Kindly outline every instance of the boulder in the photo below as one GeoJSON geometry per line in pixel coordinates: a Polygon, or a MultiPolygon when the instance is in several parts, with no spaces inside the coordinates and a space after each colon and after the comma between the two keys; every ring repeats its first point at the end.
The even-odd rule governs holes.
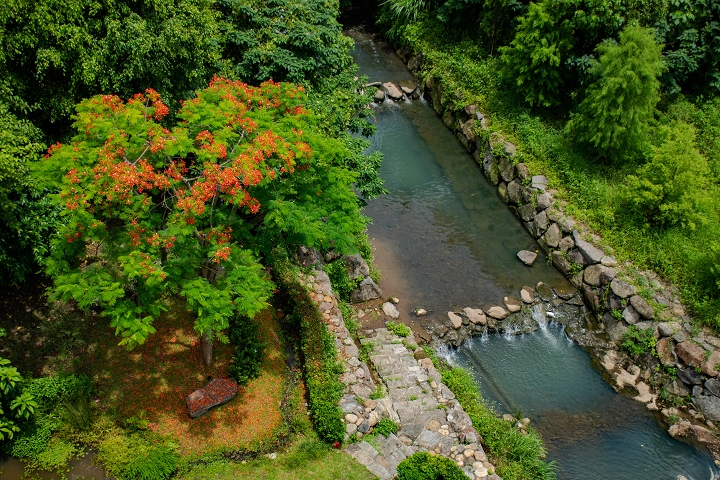
{"type": "Polygon", "coordinates": [[[547,189],[548,181],[548,179],[543,175],[536,175],[538,176],[533,176],[531,180],[531,186],[538,189],[543,190],[543,191],[547,189]]]}
{"type": "Polygon", "coordinates": [[[507,189],[507,194],[509,202],[514,205],[518,205],[521,200],[521,185],[517,181],[513,181],[508,184],[507,189]]]}
{"type": "Polygon", "coordinates": [[[389,302],[385,302],[382,306],[383,312],[386,315],[392,318],[392,319],[396,319],[399,318],[400,314],[396,307],[393,303],[389,302]]]}
{"type": "Polygon", "coordinates": [[[603,251],[597,248],[590,243],[582,239],[577,231],[573,231],[573,238],[577,247],[585,258],[589,264],[598,264],[605,255],[603,251]]]}
{"type": "Polygon", "coordinates": [[[530,266],[533,264],[537,257],[537,253],[526,250],[523,250],[517,253],[517,257],[526,265],[530,266]]]}
{"type": "Polygon", "coordinates": [[[684,396],[690,395],[691,391],[683,382],[676,378],[672,381],[665,385],[665,389],[670,393],[677,396],[682,397],[686,397],[684,396]]]}
{"type": "Polygon", "coordinates": [[[597,265],[592,265],[588,267],[584,270],[583,278],[585,283],[592,286],[601,286],[600,276],[604,268],[606,268],[599,264],[597,265]]]}
{"type": "Polygon", "coordinates": [[[720,354],[717,350],[713,350],[709,357],[702,363],[701,368],[702,372],[706,375],[712,377],[718,376],[719,372],[716,368],[720,363],[720,354]]]}
{"type": "Polygon", "coordinates": [[[516,165],[516,172],[518,177],[521,181],[525,180],[530,177],[530,175],[528,167],[524,163],[520,163],[516,165]]]}
{"type": "Polygon", "coordinates": [[[534,295],[535,293],[533,288],[528,286],[523,286],[520,292],[520,296],[522,301],[529,304],[533,303],[534,299],[534,295]]]}
{"type": "Polygon", "coordinates": [[[498,171],[500,175],[505,182],[510,182],[514,179],[515,175],[515,168],[513,163],[505,157],[501,157],[498,163],[498,171]]]}
{"type": "Polygon", "coordinates": [[[507,186],[505,182],[501,182],[497,187],[497,191],[498,195],[503,202],[507,204],[509,201],[507,186]]]}
{"type": "Polygon", "coordinates": [[[537,208],[540,210],[544,210],[550,207],[552,203],[550,195],[547,193],[542,193],[536,197],[537,208]]]}
{"type": "Polygon", "coordinates": [[[677,438],[679,437],[686,438],[691,441],[707,444],[717,444],[717,440],[708,429],[698,425],[693,424],[687,420],[683,420],[671,426],[668,431],[671,436],[677,438]]]}
{"type": "Polygon", "coordinates": [[[610,283],[616,276],[618,272],[615,268],[609,267],[604,265],[600,275],[600,281],[601,285],[605,285],[610,283]]]}
{"type": "Polygon", "coordinates": [[[475,309],[468,307],[462,309],[470,322],[476,325],[484,325],[488,322],[486,316],[481,309],[475,309]]]}
{"type": "Polygon", "coordinates": [[[668,366],[673,366],[677,363],[677,359],[674,348],[674,340],[670,337],[662,337],[656,344],[656,350],[659,359],[663,365],[668,366]]]}
{"type": "Polygon", "coordinates": [[[455,125],[455,118],[452,111],[448,110],[443,114],[442,118],[443,122],[446,126],[449,129],[453,130],[455,125]]]}
{"type": "Polygon", "coordinates": [[[655,313],[653,308],[648,304],[646,300],[638,295],[635,295],[630,298],[630,303],[644,318],[651,319],[655,319],[655,313]]]}
{"type": "Polygon", "coordinates": [[[409,70],[414,72],[420,69],[422,65],[423,61],[423,54],[421,53],[409,59],[408,63],[407,65],[409,70]]]}
{"type": "Polygon", "coordinates": [[[585,258],[579,250],[580,249],[572,249],[568,254],[568,260],[575,264],[585,267],[588,264],[585,258]]]}
{"type": "Polygon", "coordinates": [[[705,418],[714,422],[720,421],[720,398],[713,396],[699,395],[692,395],[692,403],[704,414],[705,418]]]}
{"type": "Polygon", "coordinates": [[[677,356],[687,365],[691,367],[699,366],[703,363],[705,351],[702,347],[689,341],[685,341],[677,344],[676,351],[677,356]]]}
{"type": "Polygon", "coordinates": [[[572,250],[575,246],[574,241],[571,237],[567,236],[567,237],[562,238],[558,244],[558,248],[563,252],[566,253],[572,250]]]}
{"type": "Polygon", "coordinates": [[[518,213],[521,219],[525,222],[529,222],[533,220],[535,216],[535,209],[531,203],[527,203],[518,209],[518,213]]]}
{"type": "Polygon", "coordinates": [[[391,82],[386,82],[381,85],[385,91],[386,95],[391,99],[395,101],[401,100],[403,97],[403,93],[398,87],[398,86],[391,82]]]}
{"type": "Polygon", "coordinates": [[[559,246],[561,239],[561,233],[557,223],[552,223],[549,227],[545,233],[544,239],[549,246],[555,248],[559,246]]]}
{"type": "Polygon", "coordinates": [[[382,291],[369,276],[364,278],[355,290],[351,291],[350,299],[352,303],[360,303],[382,297],[382,291]]]}
{"type": "Polygon", "coordinates": [[[417,84],[415,82],[411,81],[404,80],[399,82],[400,84],[400,88],[404,94],[408,97],[409,97],[415,92],[417,88],[417,84]]]}
{"type": "Polygon", "coordinates": [[[693,368],[687,368],[683,369],[676,369],[677,376],[681,381],[687,385],[698,385],[702,384],[704,380],[703,376],[699,373],[693,368]]]}
{"type": "Polygon", "coordinates": [[[707,390],[713,395],[717,397],[720,397],[720,380],[714,379],[716,378],[712,378],[707,380],[706,380],[704,384],[706,390],[707,390]]]}
{"type": "Polygon", "coordinates": [[[540,281],[536,286],[535,290],[537,294],[541,297],[541,299],[547,302],[551,301],[553,297],[553,292],[552,288],[540,281]]]}
{"type": "Polygon", "coordinates": [[[631,325],[638,323],[641,319],[640,315],[630,304],[623,310],[622,315],[625,322],[631,325]]]}
{"type": "Polygon", "coordinates": [[[613,293],[622,299],[627,298],[635,294],[636,290],[634,286],[622,281],[616,278],[610,283],[610,287],[613,293]]]}
{"type": "Polygon", "coordinates": [[[538,236],[545,232],[548,227],[548,220],[547,215],[545,209],[535,216],[534,220],[536,229],[536,236],[538,236]]]}
{"type": "Polygon", "coordinates": [[[369,275],[370,271],[369,266],[360,254],[353,255],[346,255],[342,258],[345,263],[348,275],[353,280],[359,277],[365,277],[369,275]]]}
{"type": "Polygon", "coordinates": [[[452,326],[455,330],[459,330],[462,326],[462,318],[458,315],[453,312],[447,312],[450,322],[452,326]]]}
{"type": "Polygon", "coordinates": [[[486,311],[486,315],[490,317],[498,320],[502,320],[508,316],[508,312],[503,308],[498,306],[494,306],[490,308],[490,309],[486,311]]]}
{"type": "Polygon", "coordinates": [[[520,311],[522,308],[522,302],[518,299],[513,297],[509,297],[505,296],[503,300],[504,304],[506,305],[507,309],[510,313],[514,313],[520,311]]]}
{"type": "Polygon", "coordinates": [[[564,217],[558,221],[559,225],[562,231],[566,233],[571,233],[573,230],[575,226],[575,222],[572,218],[568,217],[564,217]]]}
{"type": "Polygon", "coordinates": [[[657,324],[658,331],[662,337],[671,337],[675,335],[682,328],[679,323],[675,322],[662,322],[657,324]]]}
{"type": "Polygon", "coordinates": [[[382,89],[378,89],[375,93],[373,97],[373,101],[376,103],[381,103],[385,101],[385,97],[386,97],[385,93],[382,89]]]}
{"type": "Polygon", "coordinates": [[[313,248],[312,248],[302,246],[297,249],[296,254],[297,259],[299,264],[304,267],[310,267],[319,264],[321,265],[323,262],[323,258],[319,251],[313,248]]]}
{"type": "Polygon", "coordinates": [[[188,411],[191,418],[197,418],[205,414],[212,408],[228,402],[234,398],[238,391],[238,386],[236,381],[228,378],[221,378],[212,380],[203,387],[195,391],[189,395],[186,400],[188,411]]]}
{"type": "Polygon", "coordinates": [[[602,303],[602,291],[599,289],[595,289],[586,285],[582,285],[582,290],[583,296],[587,304],[593,312],[600,313],[604,306],[602,303]]]}
{"type": "Polygon", "coordinates": [[[614,257],[605,255],[601,260],[601,264],[608,267],[614,267],[618,265],[618,262],[614,257]]]}
{"type": "Polygon", "coordinates": [[[509,142],[504,142],[503,147],[503,153],[506,157],[510,158],[514,157],[517,153],[517,149],[515,145],[509,142]]]}

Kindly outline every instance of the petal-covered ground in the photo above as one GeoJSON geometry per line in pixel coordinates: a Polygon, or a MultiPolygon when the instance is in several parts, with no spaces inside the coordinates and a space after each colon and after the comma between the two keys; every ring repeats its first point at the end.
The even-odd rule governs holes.
{"type": "Polygon", "coordinates": [[[221,449],[236,449],[269,436],[281,422],[280,403],[282,395],[285,359],[280,340],[277,317],[274,309],[267,309],[256,316],[262,339],[267,345],[261,376],[241,388],[234,399],[197,419],[190,419],[185,398],[195,390],[205,385],[210,378],[226,378],[231,356],[231,345],[214,341],[214,364],[209,368],[205,368],[201,359],[199,336],[193,329],[193,317],[179,308],[175,308],[153,324],[158,331],[144,344],[129,352],[125,348],[117,346],[119,339],[109,334],[103,348],[90,349],[92,358],[88,358],[90,374],[98,384],[101,408],[116,412],[118,419],[129,419],[143,412],[153,431],[177,438],[182,455],[191,455],[221,449]]]}

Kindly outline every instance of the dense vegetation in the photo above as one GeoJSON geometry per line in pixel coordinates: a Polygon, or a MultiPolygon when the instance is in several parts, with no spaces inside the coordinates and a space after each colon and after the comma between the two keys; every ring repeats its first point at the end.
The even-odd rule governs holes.
{"type": "MultiPolygon", "coordinates": [[[[518,145],[517,161],[527,162],[533,172],[547,174],[566,210],[598,234],[607,249],[642,269],[652,269],[679,287],[682,299],[701,323],[720,331],[720,209],[716,200],[720,189],[720,154],[717,134],[720,128],[718,15],[720,11],[718,2],[659,0],[624,1],[544,0],[533,2],[482,0],[390,0],[379,5],[379,23],[396,44],[423,55],[420,75],[440,82],[448,95],[446,108],[457,111],[474,102],[487,114],[489,130],[478,135],[500,134],[518,145]]],[[[652,292],[648,279],[636,278],[641,292],[652,292]]]]}
{"type": "MultiPolygon", "coordinates": [[[[291,434],[308,433],[295,373],[283,370],[285,359],[274,311],[273,258],[290,258],[300,244],[340,254],[357,254],[367,221],[360,211],[364,201],[385,192],[378,173],[382,156],[363,154],[369,143],[353,133],[372,134],[374,126],[365,120],[371,92],[364,93],[349,51],[353,41],[342,35],[337,1],[145,0],[88,0],[27,2],[11,0],[0,5],[0,258],[3,268],[1,283],[21,287],[26,281],[50,283],[51,302],[30,313],[13,337],[40,317],[45,336],[55,325],[69,327],[69,337],[42,337],[52,357],[63,357],[67,375],[30,379],[0,358],[0,448],[43,468],[61,469],[84,446],[94,446],[104,467],[117,478],[166,478],[178,471],[188,471],[198,455],[216,456],[234,447],[251,456],[288,443],[291,434]],[[156,411],[177,408],[189,387],[219,373],[236,377],[260,418],[246,418],[241,401],[211,425],[196,421],[192,429],[156,411]],[[98,349],[109,352],[119,344],[136,351],[121,359],[93,358],[98,349]],[[247,436],[227,431],[228,414],[247,422],[247,436]],[[187,446],[202,428],[216,436],[196,451],[187,446]],[[68,385],[69,377],[77,382],[56,394],[38,390],[39,382],[68,385]],[[198,370],[178,379],[169,362],[192,364],[198,370]],[[77,325],[97,326],[117,333],[115,340],[77,325]],[[135,396],[138,411],[126,411],[123,396],[135,396]],[[211,365],[213,338],[233,347],[216,346],[216,365],[211,365]],[[194,357],[199,336],[205,368],[194,357]],[[127,390],[127,382],[151,386],[141,391],[127,390]],[[138,354],[146,361],[142,371],[136,370],[138,354]],[[93,373],[92,381],[74,372],[93,373]]],[[[342,440],[344,430],[336,400],[342,389],[333,342],[321,321],[309,315],[294,325],[303,344],[294,353],[305,358],[311,417],[323,442],[342,440]]],[[[7,314],[8,327],[19,321],[7,314]]]]}

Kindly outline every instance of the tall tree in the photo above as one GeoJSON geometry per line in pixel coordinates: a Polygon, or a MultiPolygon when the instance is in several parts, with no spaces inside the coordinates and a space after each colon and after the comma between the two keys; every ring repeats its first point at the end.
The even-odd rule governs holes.
{"type": "Polygon", "coordinates": [[[184,298],[188,309],[196,314],[195,328],[202,337],[205,363],[211,362],[212,337],[223,339],[230,318],[237,315],[253,316],[264,307],[273,287],[259,259],[277,247],[303,245],[346,252],[354,248],[354,236],[366,227],[351,186],[356,176],[343,166],[347,151],[341,142],[319,133],[317,118],[304,109],[304,89],[293,85],[267,82],[258,87],[217,78],[193,99],[185,102],[178,114],[178,123],[170,129],[160,123],[168,112],[158,93],[150,90],[125,102],[115,96],[98,96],[79,104],[75,125],[78,132],[70,144],[52,146],[42,175],[60,183],[66,225],[57,235],[47,271],[55,280],[55,298],[73,299],[82,307],[101,307],[127,347],[139,344],[155,331],[151,324],[166,307],[166,298],[177,293],[184,298]]]}
{"type": "Polygon", "coordinates": [[[661,54],[662,46],[655,41],[653,30],[636,26],[627,26],[620,34],[620,44],[609,41],[602,43],[597,49],[600,59],[592,65],[591,73],[598,79],[587,90],[586,97],[579,106],[578,112],[571,117],[568,128],[576,133],[578,138],[590,143],[605,155],[615,158],[622,158],[636,151],[646,142],[650,123],[656,111],[655,107],[659,99],[659,77],[665,68],[661,54]]]}
{"type": "Polygon", "coordinates": [[[555,2],[544,0],[537,3],[530,3],[526,14],[520,18],[515,37],[509,47],[501,47],[503,67],[503,76],[515,86],[529,104],[547,107],[560,103],[563,80],[563,59],[572,46],[572,31],[569,20],[563,20],[563,8],[555,2]]]}

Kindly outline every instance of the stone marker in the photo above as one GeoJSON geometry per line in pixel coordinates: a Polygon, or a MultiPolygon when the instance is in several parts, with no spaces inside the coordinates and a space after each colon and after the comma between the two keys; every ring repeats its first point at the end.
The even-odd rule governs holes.
{"type": "Polygon", "coordinates": [[[517,257],[526,265],[531,266],[537,258],[537,253],[526,250],[523,250],[517,253],[517,257]]]}
{"type": "Polygon", "coordinates": [[[231,379],[225,378],[211,380],[208,384],[188,395],[186,401],[190,418],[196,418],[202,416],[212,408],[228,402],[234,398],[238,390],[237,382],[231,379]]]}

